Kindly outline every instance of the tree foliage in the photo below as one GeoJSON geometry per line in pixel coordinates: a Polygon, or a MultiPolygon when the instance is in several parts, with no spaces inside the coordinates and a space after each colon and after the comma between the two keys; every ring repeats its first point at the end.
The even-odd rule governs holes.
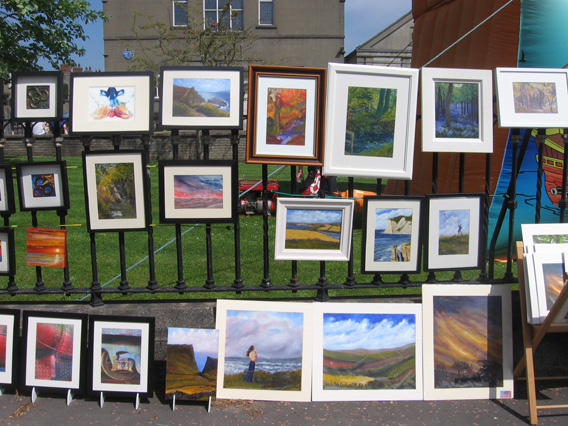
{"type": "Polygon", "coordinates": [[[85,49],[79,46],[79,42],[87,39],[83,26],[99,19],[104,19],[104,14],[100,11],[92,10],[90,1],[82,0],[2,0],[0,4],[0,78],[8,80],[8,73],[16,71],[33,71],[42,70],[38,62],[43,57],[57,70],[62,63],[69,64],[73,66],[77,65],[72,55],[81,56],[85,54],[85,49]]]}
{"type": "MultiPolygon", "coordinates": [[[[209,23],[204,21],[200,3],[195,4],[189,2],[183,6],[187,12],[188,23],[187,27],[172,27],[169,22],[161,22],[155,19],[154,15],[135,12],[131,28],[135,40],[133,45],[126,46],[135,50],[136,54],[132,60],[131,70],[150,70],[159,75],[160,66],[195,65],[201,64],[207,66],[231,66],[245,63],[258,62],[258,59],[247,55],[255,39],[251,29],[239,30],[230,29],[230,20],[224,18],[219,22],[209,23]],[[147,37],[148,33],[156,37],[156,42],[148,42],[147,37]]],[[[224,4],[228,14],[230,8],[231,0],[224,4]]]]}

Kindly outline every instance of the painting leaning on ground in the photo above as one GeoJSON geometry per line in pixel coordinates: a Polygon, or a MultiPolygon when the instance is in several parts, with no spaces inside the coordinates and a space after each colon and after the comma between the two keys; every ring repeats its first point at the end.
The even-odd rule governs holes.
{"type": "Polygon", "coordinates": [[[480,124],[479,115],[479,93],[480,87],[479,83],[465,83],[435,82],[435,115],[436,125],[435,130],[437,138],[459,138],[467,139],[471,138],[475,139],[479,138],[479,128],[480,124]]]}

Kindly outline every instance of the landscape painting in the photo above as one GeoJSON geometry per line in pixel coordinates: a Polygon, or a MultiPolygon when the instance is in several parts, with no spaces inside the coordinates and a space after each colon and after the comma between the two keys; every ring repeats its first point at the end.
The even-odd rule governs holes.
{"type": "Polygon", "coordinates": [[[67,230],[61,229],[27,228],[26,260],[26,264],[32,266],[64,268],[67,264],[67,230]]]}
{"type": "Polygon", "coordinates": [[[500,296],[434,296],[433,300],[434,360],[434,388],[458,388],[503,387],[503,319],[502,302],[500,296]]]}
{"type": "Polygon", "coordinates": [[[89,107],[88,111],[89,117],[89,121],[105,121],[128,120],[134,120],[135,116],[135,86],[124,86],[122,87],[89,87],[89,107]]]}
{"type": "Polygon", "coordinates": [[[388,208],[384,209],[378,207],[375,211],[374,257],[374,261],[379,262],[409,262],[411,259],[412,247],[411,243],[412,237],[413,209],[388,208]]]}
{"type": "Polygon", "coordinates": [[[101,341],[101,366],[100,379],[101,383],[137,385],[141,383],[141,374],[140,370],[141,360],[142,330],[138,329],[102,328],[101,341]]]}
{"type": "Polygon", "coordinates": [[[216,393],[218,362],[218,353],[219,331],[210,329],[168,328],[166,366],[166,382],[165,397],[187,400],[206,400],[210,397],[214,397],[216,393]]]}
{"type": "Polygon", "coordinates": [[[556,83],[552,82],[547,83],[539,82],[517,82],[513,81],[513,87],[514,103],[515,113],[552,114],[558,114],[558,109],[556,87],[556,83]]]}
{"type": "Polygon", "coordinates": [[[564,263],[542,263],[542,272],[544,280],[544,287],[546,298],[546,307],[548,311],[550,310],[557,299],[564,286],[564,263]]]}
{"type": "Polygon", "coordinates": [[[360,87],[348,86],[345,155],[351,155],[392,158],[393,154],[397,98],[397,89],[360,87]]]}
{"type": "Polygon", "coordinates": [[[285,249],[326,250],[340,250],[342,220],[343,210],[292,209],[288,208],[286,216],[285,249]]]}
{"type": "Polygon", "coordinates": [[[31,110],[44,109],[48,109],[50,106],[50,85],[30,85],[26,87],[26,109],[31,110]]]}
{"type": "Polygon", "coordinates": [[[257,399],[266,400],[299,401],[309,400],[311,392],[311,333],[313,321],[311,304],[282,302],[231,301],[219,300],[217,304],[217,319],[216,328],[220,330],[219,367],[217,382],[217,398],[257,399]]]}
{"type": "Polygon", "coordinates": [[[230,89],[231,79],[207,78],[173,78],[173,94],[172,117],[230,117],[230,89]]]}
{"type": "Polygon", "coordinates": [[[223,175],[174,175],[174,209],[180,209],[213,208],[223,208],[223,175]]]}
{"type": "Polygon", "coordinates": [[[285,88],[268,88],[267,90],[267,111],[266,134],[266,144],[271,145],[295,145],[304,146],[306,142],[306,113],[307,89],[285,88]]]}
{"type": "Polygon", "coordinates": [[[461,210],[439,210],[439,255],[467,255],[469,251],[470,217],[470,210],[465,209],[461,210]]]}
{"type": "Polygon", "coordinates": [[[320,304],[315,306],[314,369],[314,400],[381,400],[422,399],[422,345],[421,306],[412,304],[370,304],[342,303],[340,304],[320,304]]]}
{"type": "Polygon", "coordinates": [[[480,129],[479,110],[479,101],[480,83],[467,83],[435,82],[435,137],[439,138],[474,139],[479,138],[480,129]]]}
{"type": "Polygon", "coordinates": [[[95,169],[96,187],[98,214],[98,219],[133,219],[137,217],[136,213],[135,180],[134,165],[131,161],[124,163],[95,163],[95,169]]]}

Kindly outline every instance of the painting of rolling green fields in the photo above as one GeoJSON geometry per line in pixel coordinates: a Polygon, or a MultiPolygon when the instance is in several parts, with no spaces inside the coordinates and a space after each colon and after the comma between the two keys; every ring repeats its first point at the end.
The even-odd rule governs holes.
{"type": "Polygon", "coordinates": [[[288,209],[286,219],[285,248],[288,249],[329,250],[340,250],[340,244],[342,217],[343,211],[341,210],[288,209]]]}

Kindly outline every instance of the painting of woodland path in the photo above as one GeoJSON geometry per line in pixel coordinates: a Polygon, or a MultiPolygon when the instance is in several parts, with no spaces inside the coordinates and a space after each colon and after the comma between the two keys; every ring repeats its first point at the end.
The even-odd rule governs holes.
{"type": "Polygon", "coordinates": [[[555,83],[521,82],[513,82],[513,86],[515,113],[544,113],[542,114],[558,113],[556,87],[555,83]]]}
{"type": "Polygon", "coordinates": [[[392,158],[393,154],[394,137],[397,97],[397,89],[358,87],[348,87],[348,96],[345,151],[345,155],[354,155],[392,158]]]}
{"type": "Polygon", "coordinates": [[[438,138],[479,138],[479,83],[463,83],[435,82],[435,121],[436,119],[435,136],[438,138]]]}
{"type": "Polygon", "coordinates": [[[306,107],[307,95],[307,90],[303,89],[283,88],[268,88],[266,144],[269,144],[305,146],[306,107]]]}
{"type": "Polygon", "coordinates": [[[366,390],[375,389],[416,389],[416,317],[411,314],[346,314],[330,313],[323,316],[323,331],[324,335],[323,346],[323,390],[346,389],[366,390]]]}
{"type": "Polygon", "coordinates": [[[502,334],[503,328],[501,296],[434,296],[434,371],[435,388],[503,387],[503,347],[502,334]]]}
{"type": "Polygon", "coordinates": [[[96,164],[96,168],[95,172],[96,176],[98,215],[100,219],[131,219],[136,218],[136,209],[134,171],[134,163],[105,163],[103,164],[96,164]]]}

